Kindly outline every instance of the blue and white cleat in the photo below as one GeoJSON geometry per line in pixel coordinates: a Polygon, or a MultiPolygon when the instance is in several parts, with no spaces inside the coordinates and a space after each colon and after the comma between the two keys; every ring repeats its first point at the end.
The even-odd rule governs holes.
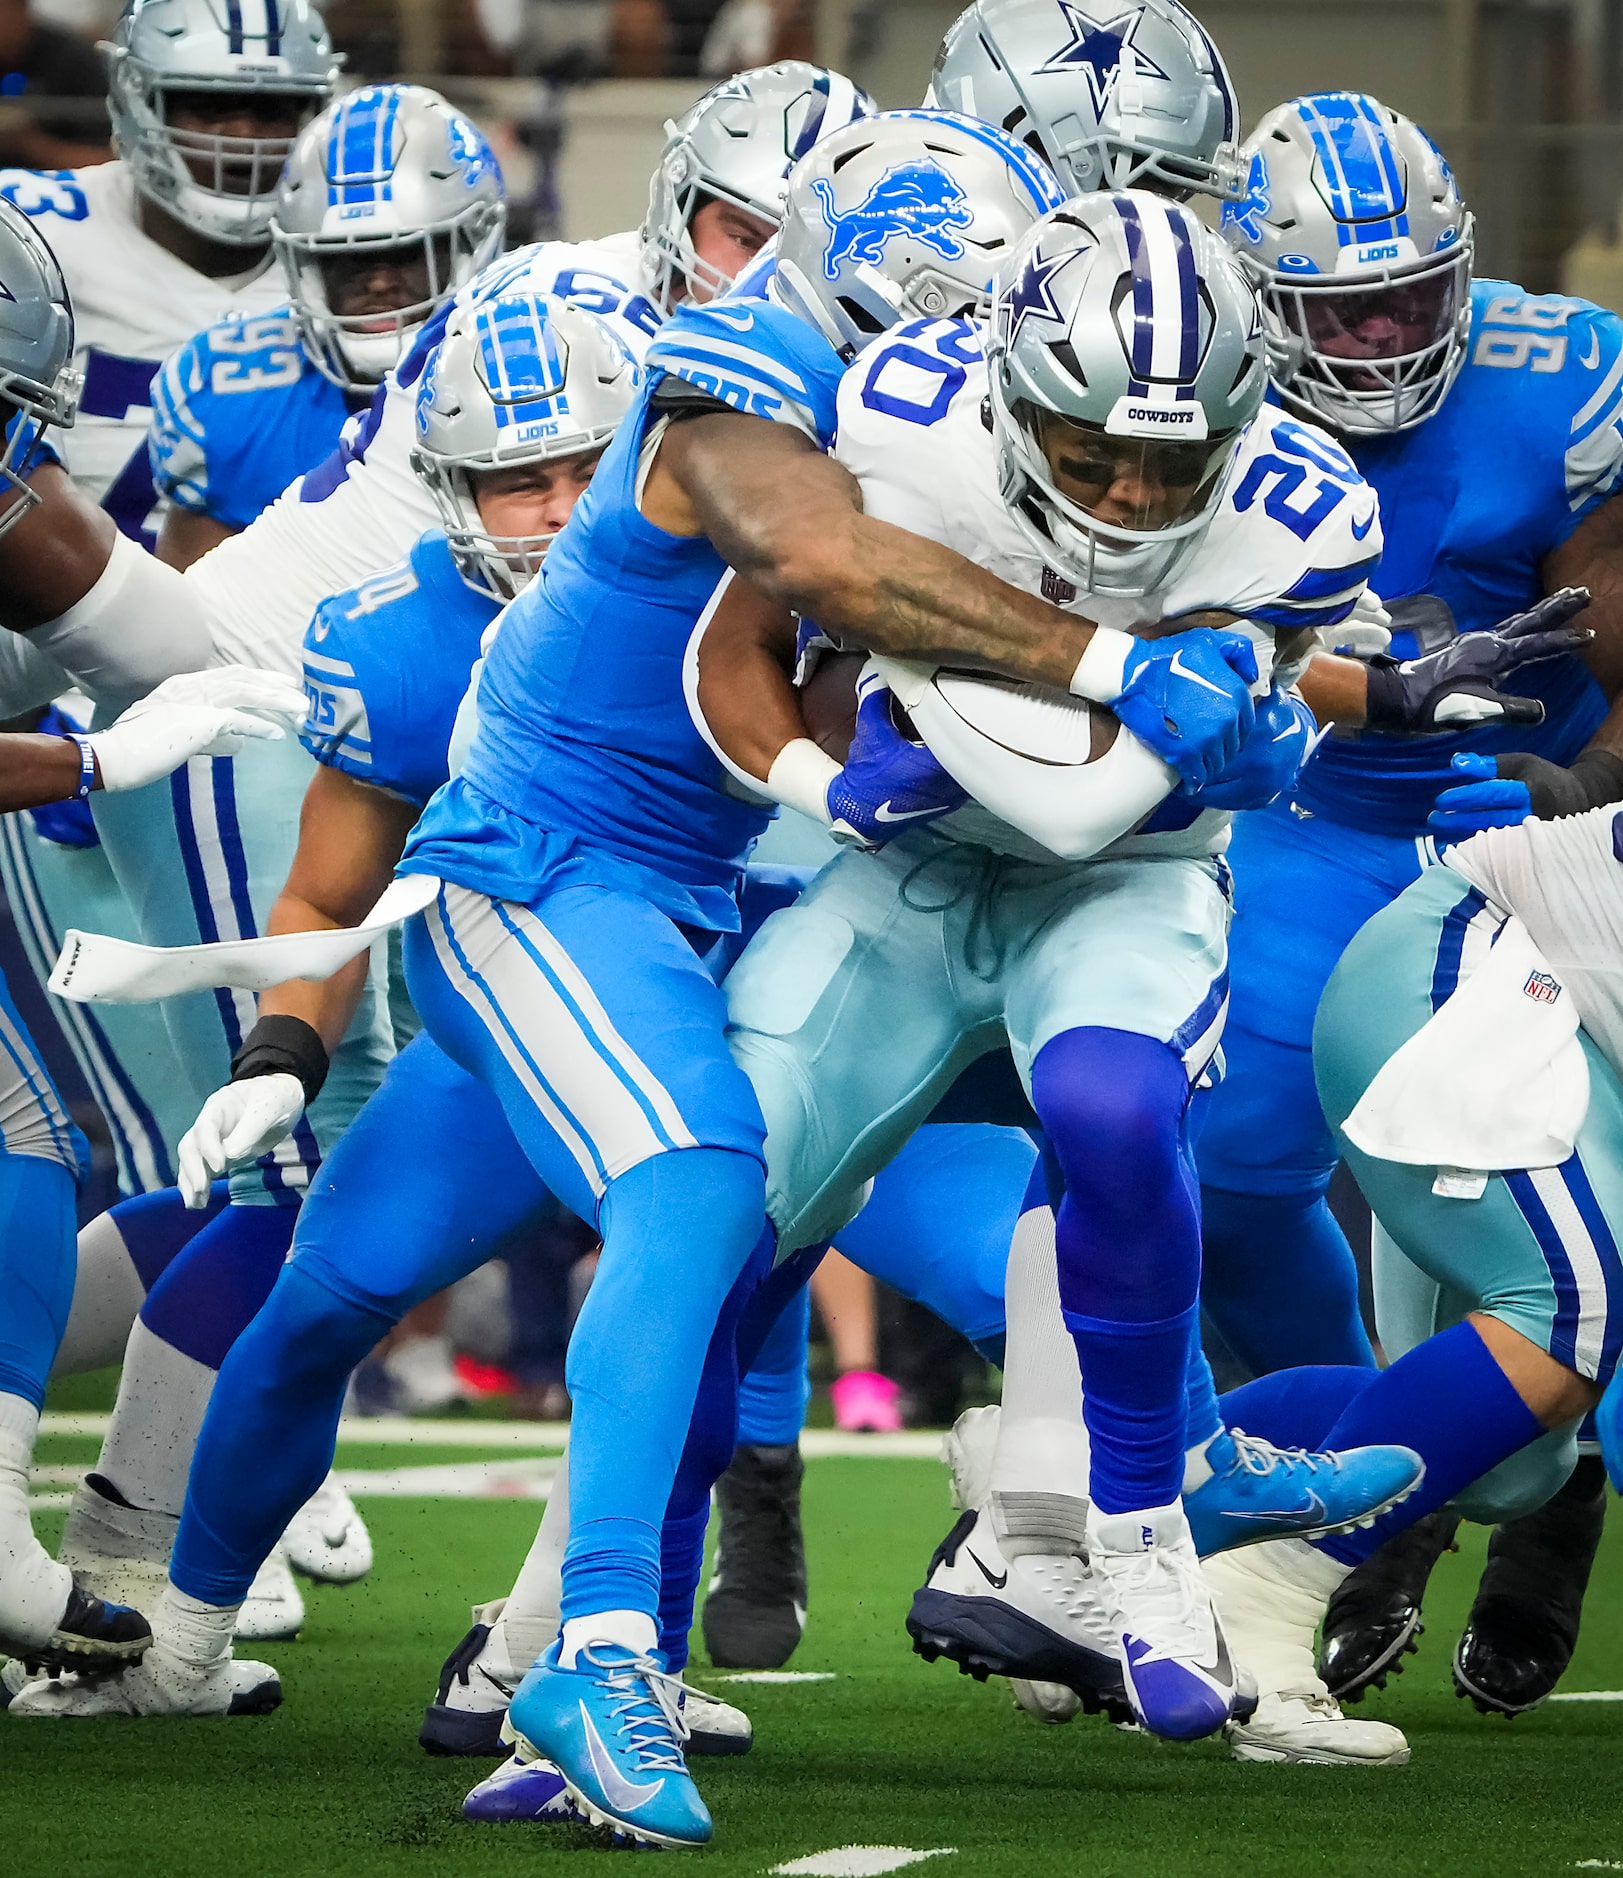
{"type": "Polygon", "coordinates": [[[1115,1630],[1124,1684],[1136,1719],[1149,1731],[1168,1740],[1192,1741],[1215,1733],[1231,1721],[1248,1719],[1256,1711],[1257,1695],[1250,1678],[1236,1668],[1223,1636],[1180,1503],[1110,1517],[1090,1508],[1087,1538],[1089,1561],[1115,1630]]]}
{"type": "Polygon", "coordinates": [[[1379,1445],[1334,1452],[1284,1449],[1234,1428],[1215,1436],[1205,1453],[1214,1473],[1201,1486],[1184,1494],[1183,1501],[1197,1553],[1203,1558],[1239,1546],[1282,1537],[1312,1539],[1365,1526],[1415,1491],[1425,1476],[1423,1459],[1408,1447],[1379,1445]]]}
{"type": "Polygon", "coordinates": [[[702,1846],[712,1837],[712,1821],[685,1764],[682,1745],[688,1733],[680,1712],[681,1684],[653,1659],[616,1644],[600,1643],[579,1649],[573,1668],[562,1667],[556,1643],[520,1683],[509,1711],[509,1728],[516,1742],[557,1766],[568,1798],[590,1824],[606,1826],[642,1843],[675,1848],[702,1846]]]}
{"type": "Polygon", "coordinates": [[[512,1755],[468,1793],[463,1803],[463,1816],[473,1820],[498,1823],[531,1822],[562,1824],[582,1819],[569,1797],[563,1776],[553,1762],[534,1755],[527,1743],[518,1742],[512,1755]]]}

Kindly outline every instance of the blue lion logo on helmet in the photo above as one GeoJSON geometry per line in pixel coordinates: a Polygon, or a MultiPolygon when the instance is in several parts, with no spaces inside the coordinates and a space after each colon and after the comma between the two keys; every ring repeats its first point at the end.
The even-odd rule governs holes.
{"type": "Polygon", "coordinates": [[[823,261],[826,279],[835,281],[846,259],[879,265],[887,242],[899,236],[919,241],[947,260],[959,259],[966,250],[953,231],[969,228],[974,218],[965,192],[940,164],[928,160],[905,163],[885,172],[861,203],[841,215],[835,210],[832,184],[821,176],[812,182],[831,236],[823,261]]]}
{"type": "Polygon", "coordinates": [[[1252,155],[1247,181],[1248,194],[1241,202],[1224,202],[1220,223],[1221,229],[1237,228],[1245,240],[1254,245],[1261,244],[1264,234],[1263,221],[1272,210],[1269,176],[1266,163],[1261,151],[1252,155]]]}

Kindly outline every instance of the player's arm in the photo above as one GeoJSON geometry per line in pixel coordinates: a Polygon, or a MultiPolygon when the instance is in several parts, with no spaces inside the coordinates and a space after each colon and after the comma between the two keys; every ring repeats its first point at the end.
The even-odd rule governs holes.
{"type": "MultiPolygon", "coordinates": [[[[359,924],[388,886],[408,835],[420,812],[417,806],[333,767],[323,765],[310,782],[301,810],[299,843],[287,880],[272,909],[266,930],[270,934],[344,929],[359,924]]],[[[366,981],[369,955],[363,954],[325,981],[293,980],[260,994],[260,1018],[276,1015],[299,1018],[317,1032],[328,1054],[335,1051],[349,1027],[366,981]]]]}
{"type": "Polygon", "coordinates": [[[155,550],[157,559],[178,570],[184,570],[222,542],[242,531],[221,521],[213,515],[172,505],[166,512],[158,534],[155,550]]]}

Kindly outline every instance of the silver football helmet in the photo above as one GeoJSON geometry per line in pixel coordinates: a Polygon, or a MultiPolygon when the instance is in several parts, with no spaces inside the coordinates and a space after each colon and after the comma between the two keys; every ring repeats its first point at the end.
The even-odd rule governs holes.
{"type": "Polygon", "coordinates": [[[511,600],[532,580],[556,532],[520,537],[494,537],[481,521],[474,479],[478,472],[530,465],[602,451],[637,395],[641,374],[628,349],[604,320],[559,298],[516,292],[455,310],[418,388],[412,466],[430,489],[462,577],[474,589],[511,600]]]}
{"type": "Polygon", "coordinates": [[[1246,197],[1224,207],[1221,231],[1261,293],[1271,373],[1282,403],[1344,435],[1386,434],[1414,427],[1437,411],[1463,364],[1471,321],[1472,221],[1447,161],[1421,128],[1367,95],[1327,92],[1293,100],[1265,116],[1243,149],[1249,165],[1246,197]]]}
{"type": "Polygon", "coordinates": [[[72,425],[84,377],[73,365],[74,320],[66,285],[56,258],[32,221],[9,202],[0,198],[0,420],[4,420],[4,445],[0,452],[0,483],[19,494],[0,514],[0,534],[17,522],[40,499],[25,479],[39,435],[47,425],[72,425]]]}
{"type": "Polygon", "coordinates": [[[711,299],[728,289],[732,279],[696,254],[689,230],[694,215],[710,200],[722,200],[776,227],[782,218],[787,173],[821,139],[878,110],[872,98],[841,75],[798,60],[743,72],[708,91],[680,120],[666,123],[667,141],[652,179],[648,212],[642,230],[644,266],[656,304],[670,309],[681,297],[711,299]]]}
{"type": "Polygon", "coordinates": [[[245,138],[182,130],[167,122],[171,103],[178,95],[277,97],[296,101],[302,124],[332,97],[338,65],[323,20],[308,0],[131,0],[105,46],[110,66],[109,106],[115,143],[140,191],[199,234],[228,245],[260,246],[268,237],[277,180],[293,147],[293,137],[245,138]]]}
{"type": "Polygon", "coordinates": [[[1263,402],[1267,374],[1257,295],[1222,242],[1185,208],[1142,192],[1076,197],[1030,232],[999,275],[987,350],[990,412],[1002,495],[1029,542],[1080,589],[1112,595],[1141,596],[1167,584],[1208,528],[1241,437],[1263,402]]]}
{"type": "Polygon", "coordinates": [[[308,355],[326,377],[349,390],[375,385],[400,361],[422,323],[499,253],[505,228],[505,190],[496,154],[473,122],[430,89],[412,85],[374,85],[340,99],[302,132],[278,188],[272,234],[308,355]],[[333,273],[375,257],[422,264],[426,291],[414,302],[391,310],[345,315],[332,310],[333,273]]]}
{"type": "Polygon", "coordinates": [[[1243,194],[1244,167],[1234,146],[1240,120],[1235,91],[1220,55],[1199,21],[1175,0],[976,0],[946,32],[925,103],[995,123],[1039,152],[1074,193],[1139,186],[1181,199],[1196,190],[1223,196],[1243,194]]]}
{"type": "Polygon", "coordinates": [[[891,112],[856,123],[822,143],[792,171],[771,290],[849,358],[882,332],[911,318],[982,317],[990,306],[992,276],[1033,221],[1064,201],[1064,191],[1046,165],[1015,139],[990,125],[954,114],[923,109],[891,112]]]}

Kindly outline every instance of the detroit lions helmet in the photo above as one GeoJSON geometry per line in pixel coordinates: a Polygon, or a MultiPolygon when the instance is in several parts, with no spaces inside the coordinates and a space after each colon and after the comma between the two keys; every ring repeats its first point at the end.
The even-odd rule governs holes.
{"type": "Polygon", "coordinates": [[[1293,100],[1267,115],[1243,149],[1249,166],[1245,199],[1225,205],[1221,231],[1261,293],[1271,376],[1285,405],[1345,435],[1386,434],[1412,428],[1437,411],[1464,362],[1470,325],[1473,224],[1448,163],[1423,130],[1370,96],[1327,92],[1293,100]]]}
{"type": "Polygon", "coordinates": [[[740,73],[704,94],[680,120],[666,123],[667,141],[652,179],[648,213],[642,228],[644,264],[655,303],[669,309],[682,297],[709,300],[726,290],[732,279],[696,254],[689,229],[694,215],[710,200],[724,201],[776,227],[783,215],[786,180],[790,168],[823,138],[878,110],[873,100],[844,76],[798,60],[740,73]]]}
{"type": "Polygon", "coordinates": [[[334,104],[301,133],[277,192],[272,234],[307,353],[324,375],[347,390],[375,385],[398,363],[421,325],[494,258],[501,248],[506,219],[505,190],[495,153],[473,122],[431,90],[410,84],[366,86],[334,104]],[[332,310],[332,271],[347,264],[364,266],[368,256],[424,263],[425,292],[419,300],[391,311],[345,315],[332,310]]]}
{"type": "Polygon", "coordinates": [[[32,221],[8,201],[0,200],[0,421],[4,421],[4,446],[0,453],[0,482],[19,494],[0,515],[0,534],[13,525],[40,499],[24,479],[36,443],[45,425],[70,426],[74,419],[83,376],[72,364],[75,343],[73,315],[67,289],[56,258],[32,221]]]}
{"type": "Polygon", "coordinates": [[[637,395],[641,374],[629,351],[604,320],[557,297],[515,292],[454,310],[418,389],[412,464],[434,499],[462,578],[474,589],[510,600],[532,580],[554,536],[493,537],[480,519],[474,479],[478,472],[531,465],[603,450],[637,395]]]}
{"type": "Polygon", "coordinates": [[[1232,140],[1238,136],[1239,112],[1234,88],[1216,46],[1196,19],[1175,0],[976,0],[946,32],[925,103],[995,123],[1039,152],[1074,193],[1139,186],[1180,199],[1197,190],[1223,196],[1243,194],[1244,167],[1232,140]]]}
{"type": "Polygon", "coordinates": [[[1076,197],[1030,232],[999,274],[987,349],[990,411],[1001,491],[1018,525],[1036,550],[1084,591],[1135,597],[1165,585],[1199,542],[1215,511],[1229,465],[1266,392],[1265,352],[1257,296],[1224,244],[1185,208],[1141,192],[1076,197]]]}
{"type": "Polygon", "coordinates": [[[331,99],[339,63],[319,13],[305,0],[131,0],[105,46],[110,66],[109,106],[115,143],[140,191],[199,234],[227,245],[258,246],[268,237],[276,184],[293,146],[292,137],[242,138],[177,129],[167,121],[170,104],[190,93],[295,100],[304,122],[331,99]]]}
{"type": "Polygon", "coordinates": [[[875,337],[909,318],[983,317],[989,306],[992,275],[1033,221],[1062,202],[1065,193],[1047,166],[1013,138],[991,126],[956,114],[920,109],[886,113],[853,125],[824,141],[792,171],[771,290],[849,358],[875,337]]]}

